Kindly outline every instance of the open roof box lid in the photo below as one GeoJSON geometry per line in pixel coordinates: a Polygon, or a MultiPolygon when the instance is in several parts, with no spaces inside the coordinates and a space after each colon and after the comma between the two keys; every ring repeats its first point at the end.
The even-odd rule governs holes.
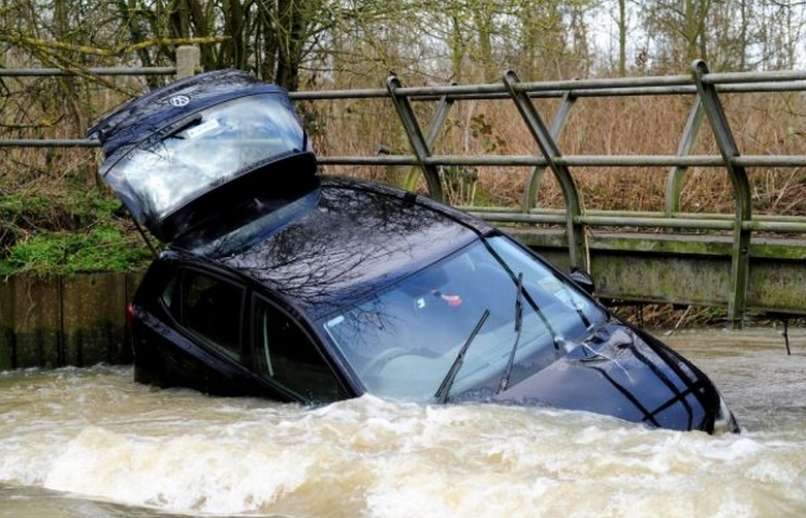
{"type": "Polygon", "coordinates": [[[127,103],[97,123],[89,132],[89,136],[98,138],[102,145],[105,158],[99,172],[105,182],[114,190],[137,221],[143,224],[161,241],[169,242],[204,220],[244,199],[285,190],[291,184],[303,184],[312,181],[316,171],[315,157],[310,150],[307,137],[284,89],[259,82],[244,72],[226,70],[201,74],[160,88],[127,103]]]}

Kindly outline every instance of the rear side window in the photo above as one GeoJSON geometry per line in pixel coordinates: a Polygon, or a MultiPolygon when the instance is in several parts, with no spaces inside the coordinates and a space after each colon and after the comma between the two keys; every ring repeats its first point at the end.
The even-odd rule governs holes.
{"type": "MultiPolygon", "coordinates": [[[[200,272],[186,269],[181,276],[181,309],[178,315],[172,311],[184,327],[206,339],[231,357],[239,361],[241,357],[241,345],[242,309],[244,301],[244,289],[200,272]]],[[[170,295],[169,308],[175,308],[177,304],[175,292],[170,295]]]]}
{"type": "Polygon", "coordinates": [[[298,394],[309,401],[326,402],[342,399],[345,395],[338,380],[315,345],[309,339],[299,326],[283,313],[267,302],[259,298],[255,298],[255,334],[254,347],[255,367],[259,374],[298,394]]]}
{"type": "Polygon", "coordinates": [[[161,295],[160,299],[166,308],[177,321],[180,321],[179,302],[179,297],[178,293],[179,287],[179,275],[174,275],[168,282],[161,295]]]}

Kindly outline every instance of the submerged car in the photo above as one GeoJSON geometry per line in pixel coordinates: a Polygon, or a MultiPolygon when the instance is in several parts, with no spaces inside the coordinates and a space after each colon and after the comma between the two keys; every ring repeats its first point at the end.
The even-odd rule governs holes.
{"type": "Polygon", "coordinates": [[[138,223],[167,245],[149,268],[128,310],[136,381],[164,386],[184,386],[220,395],[253,395],[308,404],[351,398],[366,393],[392,399],[427,402],[478,402],[557,407],[605,414],[651,426],[678,430],[739,431],[736,422],[714,385],[698,368],[650,335],[619,320],[591,296],[592,284],[584,272],[564,275],[534,252],[485,222],[422,196],[375,184],[319,175],[309,142],[284,89],[258,82],[243,72],[218,71],[176,82],[128,103],[98,123],[89,133],[102,141],[105,157],[100,173],[138,223]]]}

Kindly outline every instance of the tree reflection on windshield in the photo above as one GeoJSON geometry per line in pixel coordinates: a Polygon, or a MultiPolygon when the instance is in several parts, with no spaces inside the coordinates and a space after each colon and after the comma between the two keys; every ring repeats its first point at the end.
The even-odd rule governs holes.
{"type": "MultiPolygon", "coordinates": [[[[321,322],[325,330],[351,364],[371,393],[396,398],[425,400],[432,397],[471,328],[485,308],[490,309],[490,317],[467,356],[463,367],[456,379],[454,394],[479,386],[489,386],[493,390],[505,367],[514,336],[514,305],[516,287],[511,274],[487,248],[483,242],[478,241],[407,278],[348,311],[328,317],[321,322]]],[[[524,308],[521,344],[514,362],[511,379],[513,385],[554,361],[565,352],[556,350],[552,331],[568,340],[578,340],[588,332],[587,327],[579,317],[579,310],[592,322],[600,322],[605,315],[591,300],[504,237],[494,237],[487,241],[510,269],[524,272],[524,288],[541,310],[543,319],[530,305],[524,308]]]]}

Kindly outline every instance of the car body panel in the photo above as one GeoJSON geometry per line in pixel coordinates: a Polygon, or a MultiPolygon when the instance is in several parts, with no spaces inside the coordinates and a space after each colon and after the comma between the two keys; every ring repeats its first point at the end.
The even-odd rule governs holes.
{"type": "Polygon", "coordinates": [[[282,401],[311,402],[306,398],[255,374],[251,344],[253,340],[252,301],[257,294],[294,320],[313,343],[317,344],[343,389],[343,397],[354,397],[363,391],[343,366],[334,361],[324,342],[318,339],[297,306],[282,295],[255,282],[246,276],[181,252],[168,251],[155,261],[146,273],[134,299],[134,324],[131,332],[136,381],[166,387],[189,387],[206,393],[227,396],[259,396],[282,401]],[[184,270],[198,272],[244,288],[245,292],[244,314],[241,323],[242,335],[242,362],[235,361],[202,337],[182,325],[160,299],[161,290],[184,270]]]}
{"type": "Polygon", "coordinates": [[[630,328],[619,323],[611,322],[598,330],[590,339],[575,347],[560,359],[512,388],[495,396],[492,400],[500,402],[570,408],[614,416],[625,420],[644,423],[657,427],[686,430],[693,429],[712,429],[719,402],[716,392],[707,390],[708,380],[701,372],[696,373],[684,364],[682,370],[664,345],[657,343],[649,344],[630,328]]]}
{"type": "Polygon", "coordinates": [[[316,317],[329,313],[418,270],[477,238],[477,234],[446,216],[392,196],[364,188],[343,183],[328,183],[322,189],[317,205],[267,238],[238,253],[215,253],[213,257],[232,269],[241,271],[304,305],[316,317]]]}

